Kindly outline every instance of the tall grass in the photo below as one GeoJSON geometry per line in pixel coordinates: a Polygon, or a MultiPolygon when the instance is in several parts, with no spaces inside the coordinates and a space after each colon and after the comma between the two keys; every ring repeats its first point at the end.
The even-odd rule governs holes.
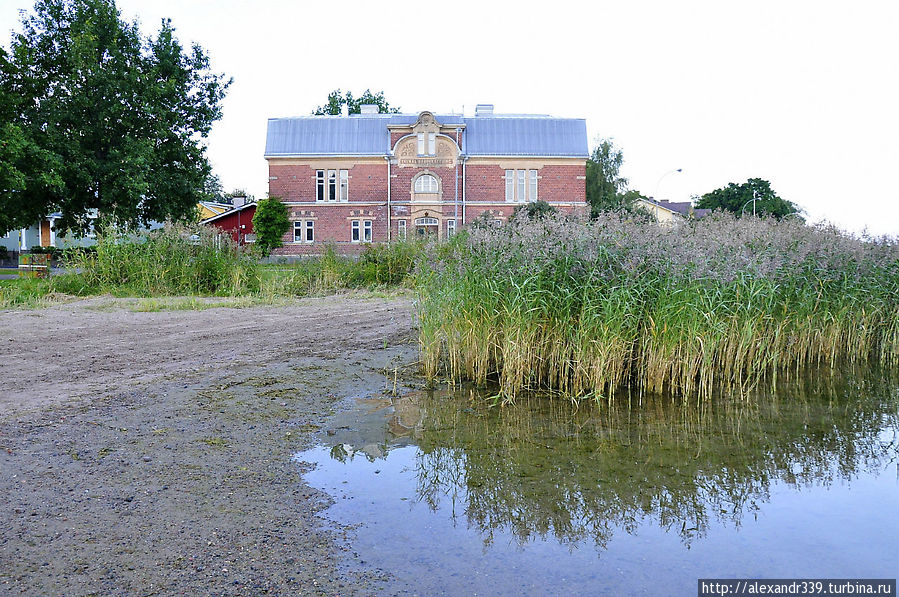
{"type": "Polygon", "coordinates": [[[207,227],[189,228],[178,226],[168,226],[163,229],[140,235],[123,235],[112,230],[100,235],[95,250],[76,253],[68,264],[76,273],[60,279],[56,284],[71,290],[76,294],[103,292],[143,296],[188,295],[242,295],[259,289],[259,277],[255,260],[238,250],[228,238],[220,236],[207,227]]]}
{"type": "MultiPolygon", "coordinates": [[[[108,293],[120,296],[153,297],[186,296],[218,296],[241,297],[264,302],[307,296],[328,294],[353,289],[371,289],[410,286],[414,269],[424,252],[423,244],[415,242],[371,245],[358,257],[341,256],[330,246],[321,254],[290,264],[262,265],[251,252],[236,247],[229,239],[208,228],[168,226],[164,229],[142,234],[122,234],[112,230],[100,235],[97,246],[87,250],[74,250],[67,253],[66,264],[69,273],[53,276],[48,280],[18,280],[0,281],[0,308],[44,305],[51,294],[83,296],[108,293]]],[[[200,309],[208,303],[186,302],[177,305],[196,305],[200,309]]],[[[162,302],[159,308],[173,308],[176,303],[162,302]]]]}
{"type": "Polygon", "coordinates": [[[517,217],[507,227],[474,229],[447,247],[433,250],[420,277],[420,337],[426,376],[433,379],[445,370],[451,377],[483,383],[492,375],[498,376],[504,398],[511,400],[524,389],[551,389],[573,397],[609,395],[621,385],[652,393],[707,394],[714,388],[745,391],[761,383],[776,385],[779,376],[790,375],[811,364],[835,364],[868,360],[895,366],[899,347],[899,246],[889,239],[859,240],[830,227],[809,227],[800,222],[734,218],[722,215],[670,228],[612,213],[590,224],[559,217],[533,221],[517,217]]]}

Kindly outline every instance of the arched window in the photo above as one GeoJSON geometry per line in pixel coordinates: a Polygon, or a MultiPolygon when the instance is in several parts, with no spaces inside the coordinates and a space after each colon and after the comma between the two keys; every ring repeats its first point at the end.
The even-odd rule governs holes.
{"type": "Polygon", "coordinates": [[[416,179],[414,189],[416,193],[439,193],[439,186],[437,178],[435,176],[428,174],[423,174],[416,179]]]}

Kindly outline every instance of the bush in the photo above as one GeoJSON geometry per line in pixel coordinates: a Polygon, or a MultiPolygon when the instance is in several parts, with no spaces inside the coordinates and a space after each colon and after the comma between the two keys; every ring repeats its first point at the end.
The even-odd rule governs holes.
{"type": "Polygon", "coordinates": [[[278,197],[272,197],[260,200],[257,204],[256,210],[252,220],[256,239],[254,246],[262,257],[268,257],[272,250],[282,246],[282,236],[288,232],[290,225],[288,210],[287,206],[278,197]]]}

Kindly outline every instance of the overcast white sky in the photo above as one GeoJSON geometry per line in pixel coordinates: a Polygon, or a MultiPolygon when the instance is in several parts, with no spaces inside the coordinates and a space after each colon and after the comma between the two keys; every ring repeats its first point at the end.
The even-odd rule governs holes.
{"type": "MultiPolygon", "coordinates": [[[[161,18],[170,17],[182,43],[197,42],[211,55],[214,68],[235,78],[209,142],[209,154],[226,190],[242,186],[260,198],[267,190],[267,166],[263,158],[266,118],[308,114],[332,89],[384,91],[389,102],[405,111],[472,112],[476,103],[494,103],[498,112],[537,113],[586,118],[591,149],[597,137],[609,137],[625,152],[623,172],[633,187],[655,197],[682,200],[752,177],[768,179],[777,193],[805,209],[813,222],[826,219],[848,230],[899,236],[899,3],[895,0],[843,2],[817,1],[697,1],[487,2],[302,2],[282,0],[117,0],[124,19],[140,21],[146,33],[155,33],[161,18]]],[[[19,9],[32,10],[32,0],[0,0],[0,42],[8,48],[10,32],[19,27],[19,9]]]]}

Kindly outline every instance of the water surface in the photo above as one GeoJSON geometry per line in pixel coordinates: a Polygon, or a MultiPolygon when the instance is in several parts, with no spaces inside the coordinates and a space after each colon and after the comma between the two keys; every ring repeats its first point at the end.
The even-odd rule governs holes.
{"type": "Polygon", "coordinates": [[[841,577],[894,578],[899,568],[899,385],[880,376],[855,374],[793,384],[777,393],[718,399],[700,403],[621,396],[612,403],[573,405],[536,396],[505,407],[492,407],[474,391],[421,393],[383,400],[364,400],[335,422],[328,444],[297,455],[297,459],[316,465],[305,479],[337,500],[325,515],[338,523],[357,525],[351,547],[360,562],[387,570],[399,580],[386,593],[413,585],[419,594],[484,595],[608,594],[695,595],[698,577],[841,577]]]}

